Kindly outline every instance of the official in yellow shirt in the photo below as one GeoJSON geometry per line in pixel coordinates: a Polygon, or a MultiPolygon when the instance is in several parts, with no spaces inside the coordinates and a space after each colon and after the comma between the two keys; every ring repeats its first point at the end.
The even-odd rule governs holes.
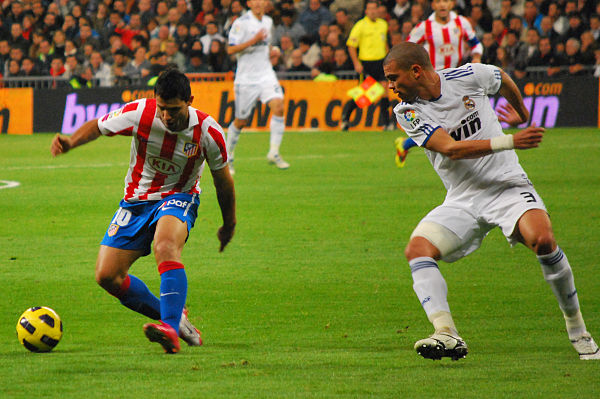
{"type": "MultiPolygon", "coordinates": [[[[348,39],[346,43],[350,57],[354,66],[354,70],[360,75],[361,81],[365,76],[370,76],[377,80],[385,87],[387,87],[386,79],[383,70],[383,61],[389,51],[387,39],[388,26],[386,21],[377,17],[379,2],[376,0],[367,0],[365,7],[365,17],[355,23],[351,31],[348,39]]],[[[384,129],[395,129],[395,123],[390,123],[389,104],[389,99],[385,95],[380,102],[380,110],[379,125],[383,125],[384,129]]],[[[342,116],[341,129],[348,130],[350,116],[356,107],[356,103],[352,103],[346,107],[342,116]]]]}

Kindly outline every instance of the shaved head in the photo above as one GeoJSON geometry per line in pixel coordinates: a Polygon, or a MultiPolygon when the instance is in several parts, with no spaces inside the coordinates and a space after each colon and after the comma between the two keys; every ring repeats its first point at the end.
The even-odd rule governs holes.
{"type": "Polygon", "coordinates": [[[404,70],[409,70],[413,64],[419,65],[424,69],[433,69],[429,56],[427,52],[422,45],[410,42],[402,42],[392,47],[392,48],[384,60],[383,66],[393,62],[394,62],[399,69],[404,70]]]}

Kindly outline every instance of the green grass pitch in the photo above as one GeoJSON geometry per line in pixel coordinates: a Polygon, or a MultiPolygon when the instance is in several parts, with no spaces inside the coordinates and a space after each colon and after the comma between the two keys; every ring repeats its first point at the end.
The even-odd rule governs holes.
{"type": "MultiPolygon", "coordinates": [[[[226,252],[219,254],[216,233],[221,221],[209,171],[205,171],[199,216],[183,254],[189,281],[188,301],[191,320],[203,331],[204,347],[185,347],[175,356],[164,355],[159,345],[148,342],[141,331],[146,319],[123,307],[94,283],[94,265],[99,243],[122,194],[129,153],[129,138],[102,138],[55,160],[48,154],[52,135],[0,136],[0,180],[20,182],[19,187],[0,189],[0,398],[458,398],[600,398],[600,362],[580,361],[568,340],[561,314],[534,256],[522,246],[511,249],[498,229],[492,232],[479,251],[456,263],[439,265],[449,285],[449,301],[459,329],[471,352],[459,362],[422,360],[413,349],[413,342],[433,332],[412,290],[412,279],[402,251],[414,226],[427,211],[443,201],[445,190],[420,148],[411,153],[404,169],[397,169],[393,160],[393,140],[398,132],[326,132],[302,133],[288,132],[281,151],[292,167],[284,172],[266,164],[268,133],[244,133],[236,153],[237,232],[226,252]],[[30,354],[16,340],[15,327],[19,314],[33,305],[51,306],[61,315],[65,329],[61,343],[49,354],[30,354]]],[[[598,276],[600,237],[600,134],[597,129],[552,129],[538,149],[519,152],[520,160],[550,211],[558,241],[571,261],[587,327],[600,341],[600,280],[598,276]]],[[[131,270],[157,292],[160,282],[152,256],[137,261],[131,270]]]]}

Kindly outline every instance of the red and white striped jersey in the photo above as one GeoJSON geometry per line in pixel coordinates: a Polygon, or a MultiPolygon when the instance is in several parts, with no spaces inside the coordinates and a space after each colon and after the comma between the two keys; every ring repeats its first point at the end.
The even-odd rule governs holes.
{"type": "Polygon", "coordinates": [[[408,36],[407,41],[422,44],[429,53],[432,65],[437,70],[459,66],[465,54],[470,49],[471,54],[482,54],[483,47],[476,36],[472,26],[466,18],[451,11],[448,24],[441,24],[435,20],[435,12],[429,18],[415,26],[408,36]]]}
{"type": "Polygon", "coordinates": [[[125,105],[121,108],[107,114],[98,120],[98,126],[102,134],[106,136],[123,135],[132,137],[129,169],[125,179],[124,200],[131,202],[158,200],[176,193],[200,193],[199,180],[206,160],[211,170],[217,170],[226,166],[228,158],[223,130],[211,116],[189,106],[189,126],[181,132],[170,132],[157,115],[156,101],[152,99],[142,99],[125,105]]]}

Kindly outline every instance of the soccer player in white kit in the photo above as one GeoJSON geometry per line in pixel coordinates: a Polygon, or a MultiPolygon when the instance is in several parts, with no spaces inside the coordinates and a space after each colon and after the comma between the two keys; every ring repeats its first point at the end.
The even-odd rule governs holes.
{"type": "Polygon", "coordinates": [[[287,169],[290,165],[281,158],[279,151],[285,129],[283,92],[270,61],[270,44],[272,36],[273,22],[271,18],[264,14],[266,0],[249,0],[247,6],[251,9],[233,22],[229,35],[227,53],[232,54],[237,54],[237,66],[234,83],[235,105],[235,117],[233,122],[229,125],[227,135],[227,147],[230,155],[229,164],[233,174],[234,151],[240,136],[241,130],[246,125],[257,100],[267,105],[272,113],[270,121],[270,148],[266,159],[280,169],[287,169]]]}
{"type": "Polygon", "coordinates": [[[415,292],[435,330],[431,336],[416,342],[415,349],[423,357],[433,359],[449,357],[455,360],[466,356],[468,350],[453,321],[447,299],[447,285],[438,268],[438,260],[453,262],[475,251],[490,230],[499,226],[510,244],[523,243],[537,255],[544,277],[551,287],[563,312],[569,338],[582,359],[600,359],[599,348],[588,332],[581,314],[572,271],[567,258],[556,242],[545,206],[519,163],[514,149],[536,148],[542,140],[544,129],[532,125],[512,135],[504,135],[498,119],[515,126],[530,119],[518,88],[509,76],[498,67],[480,64],[467,64],[461,67],[435,71],[426,50],[418,44],[405,42],[393,47],[384,62],[384,71],[390,87],[402,100],[394,109],[398,122],[406,132],[425,152],[447,190],[445,201],[423,218],[413,232],[405,251],[412,273],[415,292]],[[498,91],[509,103],[496,117],[487,97],[498,91]]]}
{"type": "Polygon", "coordinates": [[[233,236],[236,222],[234,184],[228,169],[225,139],[222,129],[212,117],[190,106],[193,99],[188,78],[177,69],[168,69],[159,75],[154,90],[155,98],[134,101],[100,118],[86,122],[71,136],[56,135],[51,146],[51,153],[56,156],[103,136],[123,135],[132,137],[130,163],[125,182],[124,195],[101,243],[96,265],[96,279],[99,285],[128,308],[159,322],[144,324],[144,332],[150,341],[159,343],[168,354],[180,351],[179,336],[190,345],[197,346],[202,344],[200,333],[188,320],[185,305],[187,293],[187,278],[181,258],[182,250],[197,216],[200,190],[199,181],[206,161],[211,171],[224,224],[217,232],[221,252],[233,236]],[[152,248],[161,278],[160,299],[151,292],[143,281],[128,272],[137,259],[150,253],[152,248]]]}
{"type": "MultiPolygon", "coordinates": [[[[483,47],[469,21],[464,17],[453,12],[455,0],[433,0],[431,5],[434,12],[424,21],[415,26],[408,36],[406,41],[422,44],[429,54],[431,62],[436,70],[458,67],[463,62],[466,55],[470,53],[472,62],[480,62],[483,51],[483,47]]],[[[398,137],[394,142],[397,150],[396,163],[398,167],[403,167],[410,148],[417,146],[411,138],[398,137]]]]}

